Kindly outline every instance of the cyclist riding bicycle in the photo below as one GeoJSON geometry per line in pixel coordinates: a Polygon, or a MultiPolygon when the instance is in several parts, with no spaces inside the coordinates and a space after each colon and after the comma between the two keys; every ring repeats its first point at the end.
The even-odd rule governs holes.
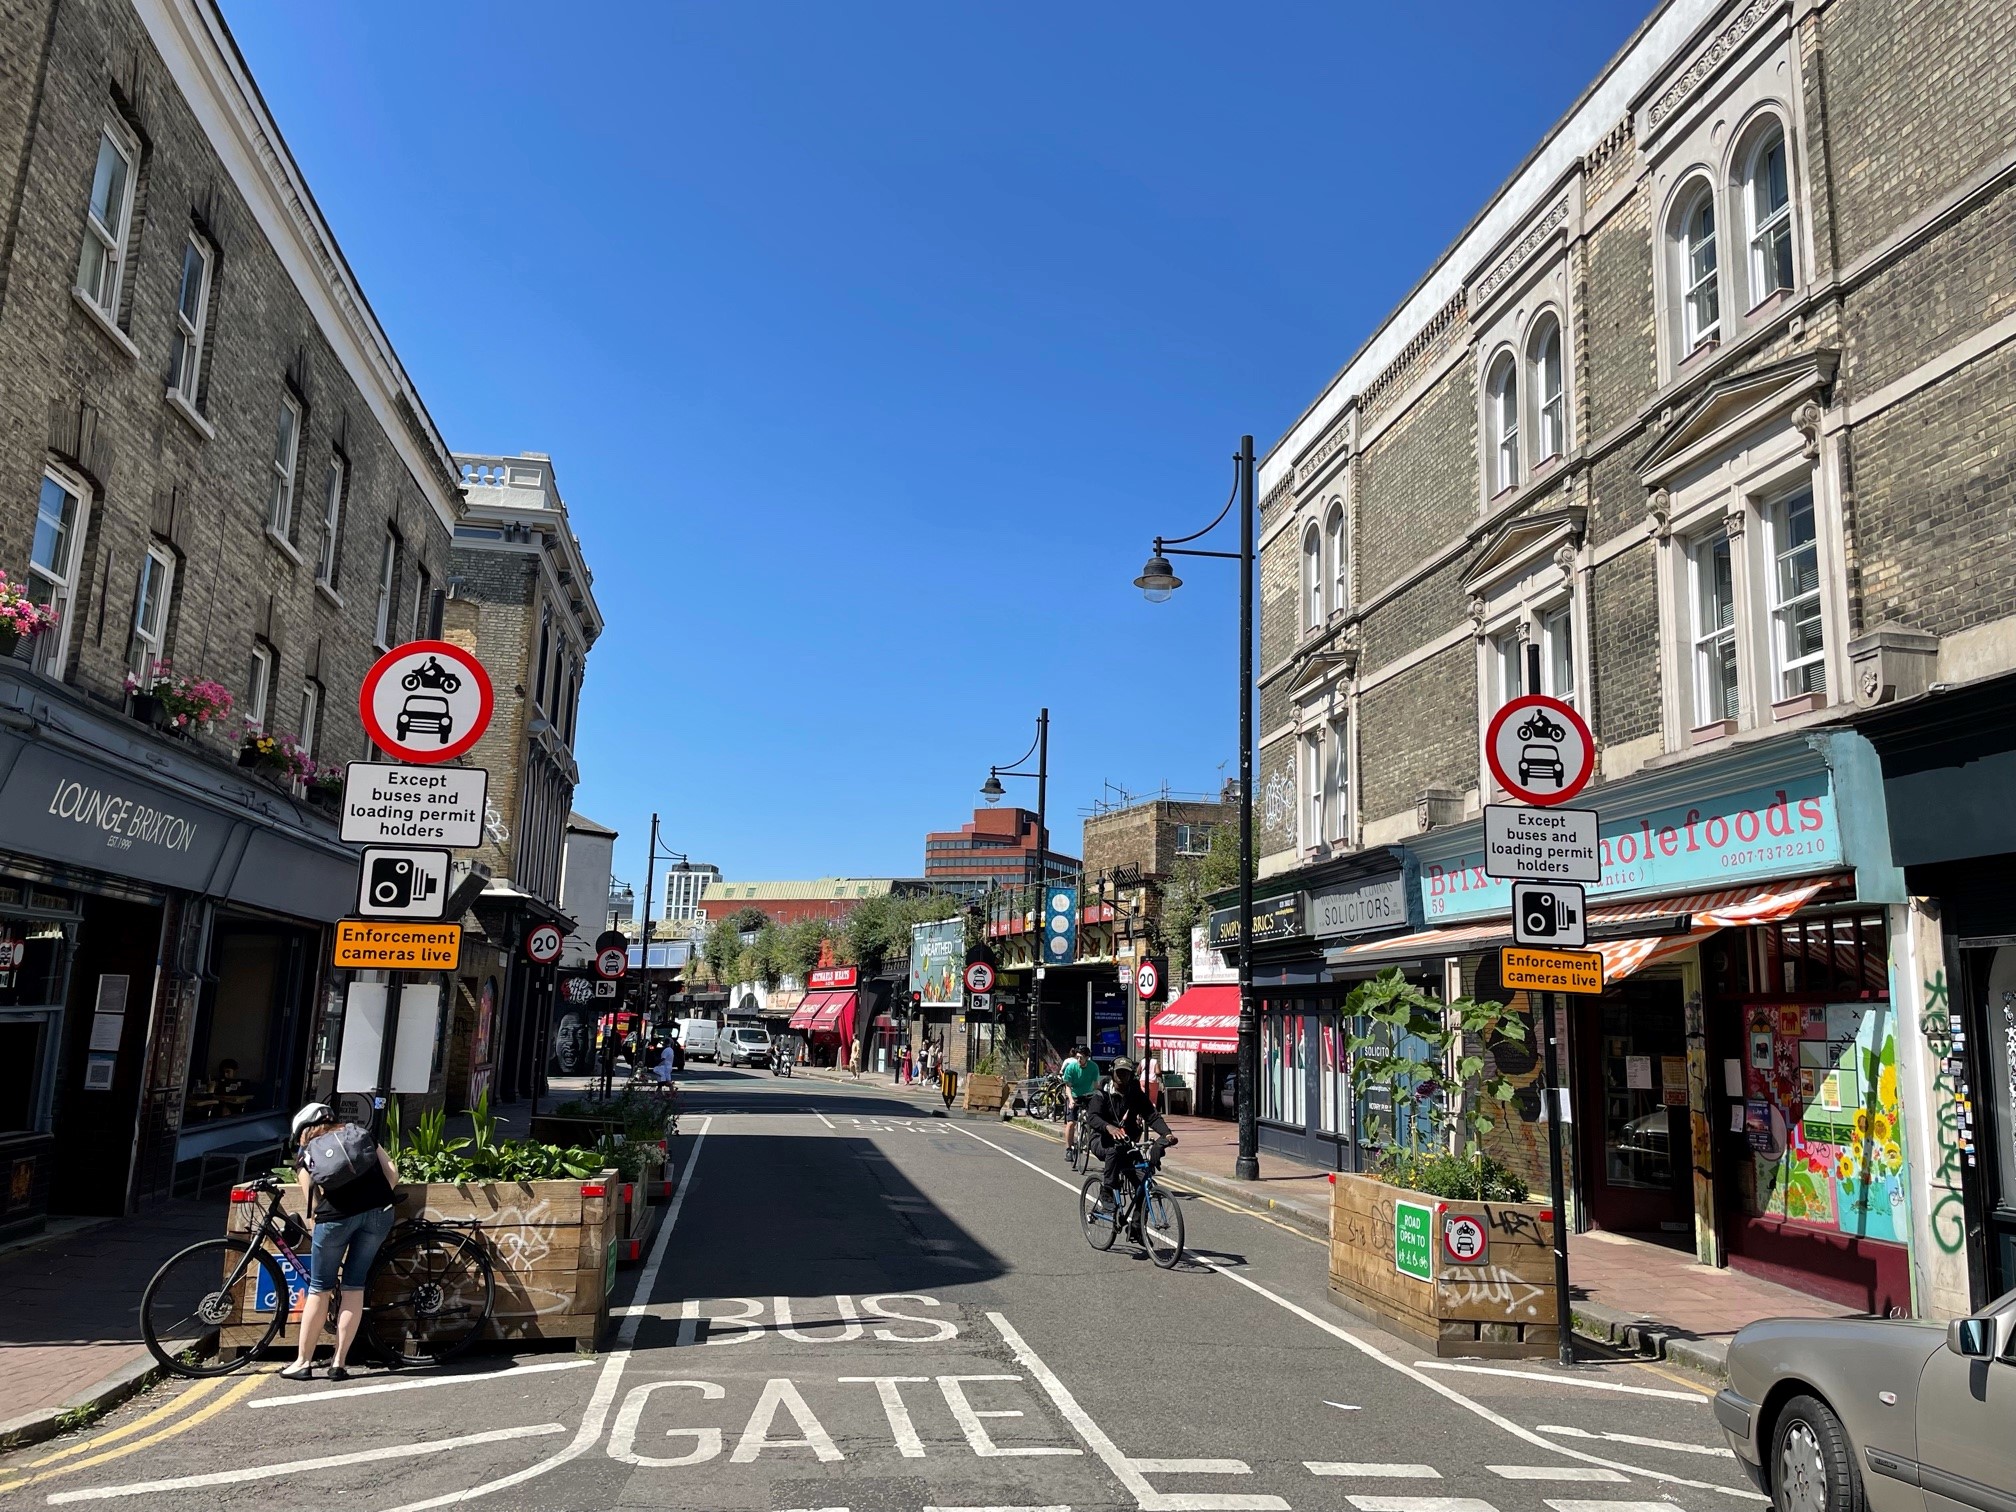
{"type": "Polygon", "coordinates": [[[1077,1141],[1079,1121],[1099,1083],[1099,1070],[1086,1045],[1076,1045],[1060,1070],[1068,1094],[1066,1108],[1066,1150],[1068,1158],[1077,1141]]]}
{"type": "Polygon", "coordinates": [[[1116,1197],[1116,1183],[1123,1178],[1132,1186],[1134,1177],[1129,1141],[1138,1142],[1146,1132],[1152,1132],[1162,1149],[1174,1146],[1178,1142],[1139,1084],[1132,1061],[1122,1058],[1112,1064],[1108,1086],[1091,1097],[1086,1115],[1095,1153],[1103,1161],[1101,1199],[1110,1202],[1116,1197]]]}

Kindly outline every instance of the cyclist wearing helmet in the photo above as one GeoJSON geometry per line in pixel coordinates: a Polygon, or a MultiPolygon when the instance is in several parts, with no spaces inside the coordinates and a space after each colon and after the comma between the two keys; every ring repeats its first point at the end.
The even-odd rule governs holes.
{"type": "Polygon", "coordinates": [[[1079,1044],[1064,1062],[1060,1072],[1067,1092],[1065,1144],[1068,1157],[1079,1136],[1079,1122],[1099,1084],[1099,1070],[1087,1046],[1079,1044]]]}
{"type": "Polygon", "coordinates": [[[296,1144],[302,1212],[314,1216],[310,1281],[299,1324],[296,1360],[279,1373],[288,1380],[309,1380],[328,1313],[331,1292],[340,1289],[334,1353],[327,1374],[330,1381],[348,1379],[347,1356],[362,1323],[367,1277],[379,1248],[392,1227],[397,1170],[366,1130],[346,1123],[331,1105],[318,1102],[305,1105],[292,1120],[291,1133],[296,1144]]]}
{"type": "Polygon", "coordinates": [[[1123,1058],[1112,1063],[1108,1085],[1091,1097],[1086,1116],[1095,1154],[1103,1160],[1101,1196],[1103,1200],[1113,1201],[1117,1180],[1133,1181],[1132,1166],[1125,1140],[1138,1140],[1149,1130],[1164,1148],[1176,1145],[1176,1139],[1139,1084],[1133,1061],[1123,1058]]]}

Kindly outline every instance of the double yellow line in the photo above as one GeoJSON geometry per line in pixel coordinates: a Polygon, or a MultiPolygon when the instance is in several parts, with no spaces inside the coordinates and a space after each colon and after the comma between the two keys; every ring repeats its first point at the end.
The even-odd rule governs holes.
{"type": "Polygon", "coordinates": [[[227,1385],[222,1379],[202,1380],[168,1402],[117,1429],[80,1441],[17,1467],[0,1468],[0,1494],[15,1491],[58,1477],[116,1460],[186,1432],[219,1415],[256,1390],[274,1367],[265,1367],[227,1385]]]}

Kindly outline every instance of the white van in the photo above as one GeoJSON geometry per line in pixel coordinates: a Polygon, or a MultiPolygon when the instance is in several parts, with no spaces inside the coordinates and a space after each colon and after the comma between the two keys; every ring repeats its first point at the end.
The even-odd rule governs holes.
{"type": "Polygon", "coordinates": [[[719,1046],[721,1063],[729,1066],[742,1065],[752,1067],[766,1065],[770,1059],[772,1041],[768,1032],[759,1026],[735,1025],[726,1029],[726,1038],[719,1046]]]}
{"type": "Polygon", "coordinates": [[[718,1027],[712,1019],[688,1018],[677,1021],[679,1037],[686,1056],[690,1059],[716,1061],[718,1054],[718,1027]]]}

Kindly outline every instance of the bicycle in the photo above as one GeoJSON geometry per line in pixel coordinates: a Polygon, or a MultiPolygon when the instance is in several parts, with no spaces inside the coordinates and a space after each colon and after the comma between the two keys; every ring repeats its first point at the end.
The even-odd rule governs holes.
{"type": "Polygon", "coordinates": [[[1102,1197],[1103,1174],[1094,1172],[1082,1185],[1080,1195],[1080,1224],[1089,1244],[1101,1252],[1110,1250],[1124,1231],[1161,1269],[1173,1268],[1184,1254],[1185,1228],[1181,1205],[1156,1179],[1165,1149],[1177,1142],[1173,1137],[1147,1148],[1130,1139],[1123,1143],[1134,1157],[1133,1182],[1122,1182],[1116,1201],[1102,1197]]]}
{"type": "Polygon", "coordinates": [[[1081,1108],[1079,1114],[1068,1122],[1065,1136],[1067,1163],[1074,1172],[1087,1171],[1090,1160],[1091,1135],[1086,1123],[1082,1105],[1090,1099],[1080,1099],[1081,1108]]]}
{"type": "Polygon", "coordinates": [[[1041,1120],[1062,1122],[1065,1118],[1070,1098],[1069,1091],[1061,1076],[1053,1074],[1046,1077],[1029,1102],[1030,1115],[1041,1120]]]}
{"type": "MultiPolygon", "coordinates": [[[[312,1268],[295,1246],[308,1246],[308,1225],[282,1208],[283,1183],[262,1177],[232,1189],[232,1203],[247,1204],[270,1198],[246,1234],[200,1241],[170,1257],[144,1287],[139,1306],[142,1340],[155,1359],[171,1373],[198,1378],[221,1376],[242,1368],[273,1342],[293,1313],[293,1300],[312,1268]],[[263,1328],[250,1342],[223,1348],[220,1335],[227,1326],[257,1326],[263,1312],[263,1328]]],[[[415,1219],[396,1225],[381,1248],[366,1283],[365,1343],[389,1366],[441,1365],[475,1341],[494,1305],[494,1277],[488,1257],[473,1233],[476,1221],[452,1223],[415,1219]]],[[[341,1292],[333,1295],[327,1331],[332,1332],[341,1292]]]]}

